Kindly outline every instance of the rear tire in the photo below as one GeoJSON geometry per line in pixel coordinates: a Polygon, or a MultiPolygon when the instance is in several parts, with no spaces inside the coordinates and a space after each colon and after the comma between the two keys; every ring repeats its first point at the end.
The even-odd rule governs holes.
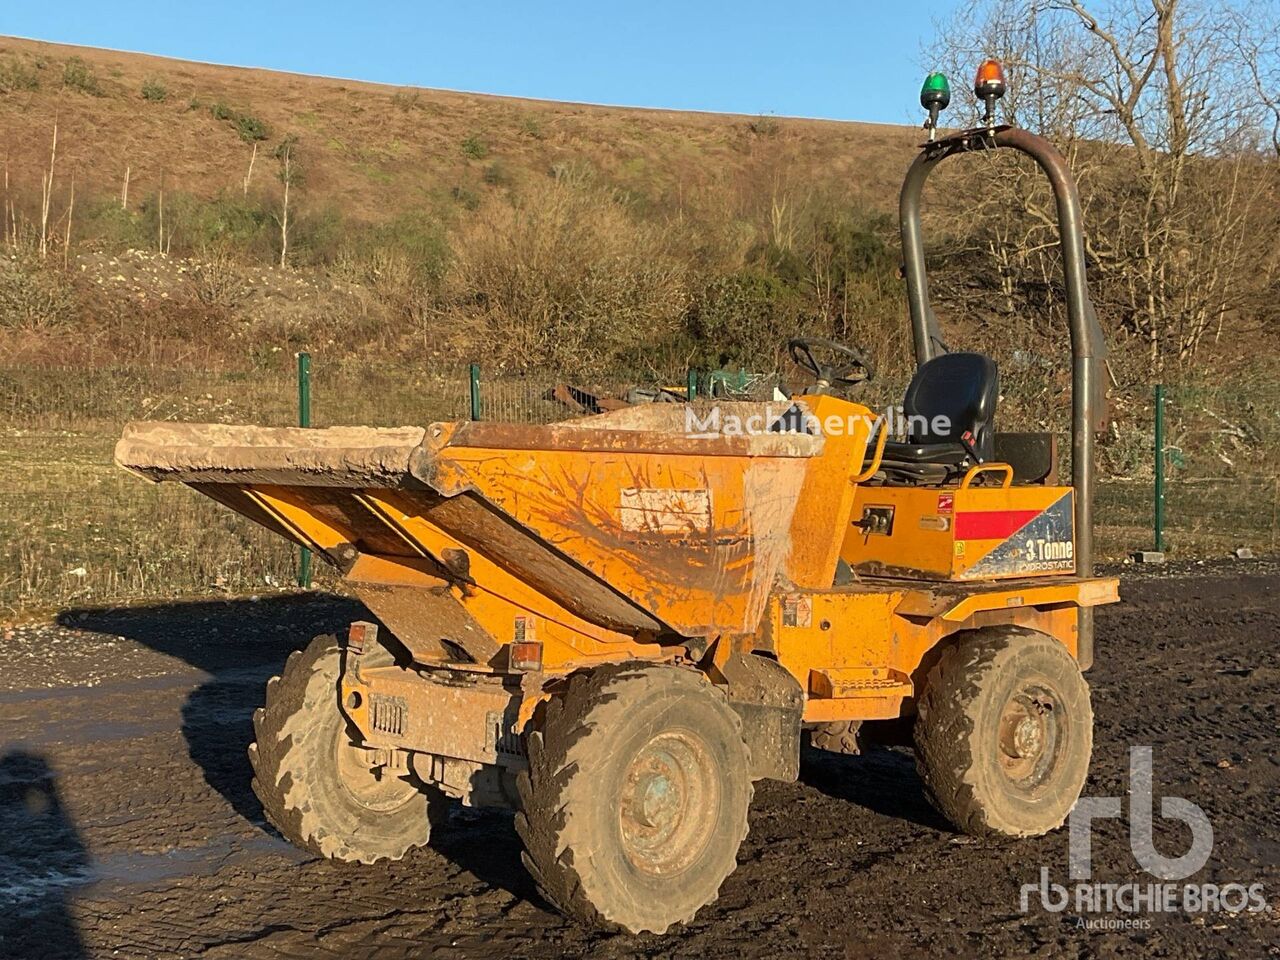
{"type": "Polygon", "coordinates": [[[736,868],[736,854],[747,831],[747,812],[752,794],[749,755],[738,716],[729,706],[722,691],[696,672],[670,666],[615,664],[572,677],[564,694],[548,701],[542,728],[527,737],[529,767],[518,777],[521,805],[515,825],[526,847],[523,859],[545,897],[564,913],[587,923],[638,932],[664,933],[672,923],[687,922],[704,905],[714,900],[724,879],[736,868]]]}
{"type": "Polygon", "coordinates": [[[254,773],[252,786],[270,823],[289,841],[322,857],[366,863],[403,857],[410,848],[428,843],[432,826],[447,816],[448,800],[442,793],[411,778],[374,777],[357,746],[358,736],[339,707],[341,652],[334,636],[320,636],[304,650],[292,652],[281,675],[268,681],[265,705],[254,712],[255,741],[248,750],[254,773]]]}
{"type": "Polygon", "coordinates": [[[860,731],[863,722],[857,719],[849,721],[835,721],[818,724],[809,731],[809,742],[812,747],[832,752],[850,755],[861,754],[860,731]]]}
{"type": "Polygon", "coordinates": [[[914,730],[918,769],[932,803],[956,828],[974,835],[1039,836],[1062,825],[1084,786],[1091,755],[1093,719],[1088,687],[1075,660],[1061,643],[1047,635],[1014,626],[976,630],[946,650],[928,675],[914,730]]]}

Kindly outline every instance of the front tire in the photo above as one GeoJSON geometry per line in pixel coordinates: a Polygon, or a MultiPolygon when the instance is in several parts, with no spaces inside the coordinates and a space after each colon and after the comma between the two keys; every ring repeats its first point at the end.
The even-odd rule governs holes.
{"type": "Polygon", "coordinates": [[[986,628],[967,635],[945,651],[927,678],[914,729],[918,769],[932,804],[958,829],[974,835],[1040,836],[1062,825],[1082,791],[1091,757],[1093,718],[1088,687],[1076,662],[1061,643],[1047,635],[1017,627],[986,628]]]}
{"type": "Polygon", "coordinates": [[[289,841],[322,857],[367,863],[403,857],[410,848],[428,843],[432,826],[447,816],[448,800],[440,791],[409,778],[377,777],[368,766],[338,702],[342,652],[334,636],[320,636],[304,650],[292,652],[281,675],[268,681],[265,704],[253,716],[256,740],[248,749],[254,773],[252,786],[270,823],[289,841]]]}
{"type": "Polygon", "coordinates": [[[721,691],[696,672],[668,665],[606,665],[571,678],[564,694],[549,701],[541,728],[527,736],[529,767],[518,778],[521,802],[515,825],[525,845],[524,861],[546,898],[566,914],[588,923],[639,932],[664,933],[673,923],[690,921],[699,908],[714,900],[724,879],[735,869],[737,851],[747,831],[747,812],[752,792],[749,757],[738,718],[721,691]]]}

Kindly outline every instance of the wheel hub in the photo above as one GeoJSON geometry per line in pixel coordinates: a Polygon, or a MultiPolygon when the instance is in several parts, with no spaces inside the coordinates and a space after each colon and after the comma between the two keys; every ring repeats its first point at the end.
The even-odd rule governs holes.
{"type": "Polygon", "coordinates": [[[1056,765],[1060,746],[1057,713],[1054,708],[1054,699],[1047,691],[1029,687],[1018,690],[1009,698],[1002,712],[999,725],[999,759],[1002,770],[1010,780],[1027,789],[1035,788],[1046,780],[1056,765]]]}
{"type": "Polygon", "coordinates": [[[666,876],[682,871],[694,861],[707,841],[718,800],[718,787],[705,746],[698,737],[687,731],[667,731],[650,741],[633,758],[624,775],[619,806],[619,823],[623,849],[631,863],[643,872],[666,876]]]}
{"type": "Polygon", "coordinates": [[[1028,717],[1020,721],[1015,728],[1013,738],[1013,746],[1016,756],[1020,758],[1033,758],[1041,751],[1043,744],[1043,732],[1041,724],[1028,717]]]}
{"type": "Polygon", "coordinates": [[[368,751],[358,745],[351,742],[345,731],[339,731],[336,746],[336,767],[339,780],[346,792],[360,805],[372,811],[384,813],[398,808],[411,800],[419,791],[413,783],[390,774],[385,768],[375,768],[370,765],[368,751]]]}
{"type": "Polygon", "coordinates": [[[636,801],[631,812],[636,822],[648,827],[659,827],[666,821],[679,814],[681,803],[680,790],[665,773],[648,775],[641,780],[636,789],[636,801]]]}

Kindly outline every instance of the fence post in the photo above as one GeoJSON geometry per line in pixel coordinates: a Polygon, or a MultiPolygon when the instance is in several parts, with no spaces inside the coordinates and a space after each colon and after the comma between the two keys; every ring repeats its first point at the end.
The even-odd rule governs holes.
{"type": "Polygon", "coordinates": [[[1154,392],[1154,550],[1160,552],[1164,550],[1165,497],[1165,455],[1164,432],[1164,384],[1156,384],[1154,392]]]}
{"type": "Polygon", "coordinates": [[[698,379],[697,371],[693,368],[689,368],[687,374],[687,401],[691,402],[695,400],[697,395],[698,379]]]}
{"type": "MultiPolygon", "coordinates": [[[[308,352],[298,352],[297,357],[298,422],[300,427],[306,428],[311,426],[311,358],[308,352]]],[[[299,587],[307,590],[311,585],[311,569],[312,555],[309,547],[303,546],[300,550],[297,582],[299,587]]]]}
{"type": "Polygon", "coordinates": [[[469,368],[470,419],[475,422],[481,419],[480,369],[478,363],[470,363],[469,368]]]}

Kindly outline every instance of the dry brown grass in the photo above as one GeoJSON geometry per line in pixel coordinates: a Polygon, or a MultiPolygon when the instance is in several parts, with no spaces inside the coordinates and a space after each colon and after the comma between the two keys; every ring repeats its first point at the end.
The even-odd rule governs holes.
{"type": "MultiPolygon", "coordinates": [[[[126,420],[143,419],[291,424],[296,416],[296,386],[291,378],[258,371],[178,371],[162,366],[89,370],[57,367],[0,370],[0,616],[79,602],[122,602],[144,598],[256,592],[288,588],[293,582],[296,551],[283,540],[182,486],[150,484],[124,473],[112,463],[112,449],[126,420]]],[[[436,373],[370,365],[362,368],[319,367],[314,386],[315,425],[351,422],[395,425],[461,417],[466,409],[467,383],[462,371],[436,373]]]]}
{"type": "Polygon", "coordinates": [[[274,142],[293,134],[308,171],[302,202],[339,209],[352,219],[381,223],[390,212],[421,206],[425,197],[447,201],[455,187],[483,194],[503,191],[503,183],[487,183],[485,173],[496,161],[514,184],[541,178],[557,164],[583,163],[648,198],[690,196],[721,179],[734,179],[768,152],[786,150],[798,179],[841,184],[867,200],[889,201],[917,134],[908,127],[777,119],[778,131],[765,138],[751,130],[752,118],[613,108],[421,90],[178,61],[0,37],[0,64],[37,85],[0,86],[0,136],[8,144],[15,179],[38,185],[49,129],[56,113],[67,170],[75,169],[85,195],[118,195],[126,167],[131,168],[131,195],[141,198],[157,191],[163,174],[170,187],[208,198],[223,190],[240,193],[252,149],[231,124],[217,119],[209,108],[216,104],[264,122],[274,142]],[[75,57],[97,77],[101,95],[90,97],[61,87],[62,65],[75,57]],[[162,101],[139,101],[138,90],[147,81],[164,83],[168,96],[162,101]],[[486,157],[474,160],[462,149],[470,137],[485,145],[486,157]]]}

